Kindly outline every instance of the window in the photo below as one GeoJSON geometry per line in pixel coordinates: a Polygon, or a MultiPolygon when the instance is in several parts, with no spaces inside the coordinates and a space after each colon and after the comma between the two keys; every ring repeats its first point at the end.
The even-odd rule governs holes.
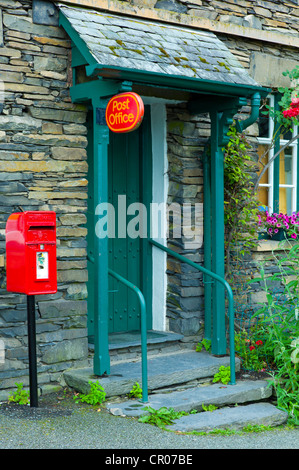
{"type": "MultiPolygon", "coordinates": [[[[267,207],[268,212],[280,212],[290,214],[299,209],[297,202],[298,183],[297,168],[298,164],[297,139],[292,143],[272,162],[267,170],[262,177],[259,186],[259,199],[262,206],[267,207]]],[[[275,128],[273,119],[266,115],[261,114],[258,123],[259,127],[258,150],[259,159],[262,164],[261,170],[269,161],[280,147],[281,149],[290,139],[296,135],[298,131],[296,126],[289,132],[283,135],[275,135],[275,128]]],[[[278,97],[272,96],[267,100],[271,107],[277,106],[278,97]]]]}

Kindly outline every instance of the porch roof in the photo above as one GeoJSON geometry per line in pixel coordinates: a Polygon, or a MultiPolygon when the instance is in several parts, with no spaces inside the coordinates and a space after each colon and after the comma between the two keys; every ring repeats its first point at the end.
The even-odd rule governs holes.
{"type": "Polygon", "coordinates": [[[237,94],[247,96],[258,90],[264,96],[270,91],[261,87],[246,71],[223,42],[213,33],[186,27],[181,27],[130,17],[112,14],[106,12],[91,10],[80,7],[71,7],[61,4],[57,4],[61,12],[61,23],[73,40],[71,32],[75,32],[77,40],[74,41],[88,64],[87,75],[99,75],[107,77],[131,80],[134,72],[134,81],[138,80],[152,84],[176,84],[180,88],[198,89],[208,83],[211,92],[214,86],[214,93],[219,93],[225,89],[228,94],[237,94]]]}

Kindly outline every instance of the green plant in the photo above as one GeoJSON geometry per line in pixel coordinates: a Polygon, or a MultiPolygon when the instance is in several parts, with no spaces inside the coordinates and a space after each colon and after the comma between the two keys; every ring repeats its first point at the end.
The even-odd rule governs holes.
{"type": "Polygon", "coordinates": [[[76,395],[73,397],[76,402],[76,403],[83,402],[93,405],[101,404],[101,403],[105,401],[106,392],[105,394],[104,389],[101,385],[100,385],[98,381],[94,382],[89,380],[90,390],[89,394],[82,394],[76,395]]]}
{"type": "Polygon", "coordinates": [[[139,422],[148,423],[157,426],[161,428],[165,428],[165,426],[173,424],[173,420],[180,418],[182,416],[188,415],[188,413],[183,411],[177,412],[173,410],[173,408],[162,407],[157,410],[149,406],[142,409],[147,410],[149,414],[142,416],[138,419],[139,422]]]}
{"type": "Polygon", "coordinates": [[[213,379],[213,383],[218,382],[220,382],[224,384],[228,384],[230,380],[230,366],[220,366],[219,368],[219,372],[215,374],[213,379]]]}
{"type": "Polygon", "coordinates": [[[299,351],[299,323],[298,319],[299,303],[299,276],[298,267],[299,245],[291,246],[287,241],[280,244],[280,252],[272,254],[277,272],[272,275],[267,275],[265,267],[266,260],[260,265],[260,278],[254,280],[262,283],[266,297],[266,302],[253,316],[257,321],[260,329],[264,330],[265,345],[267,352],[273,363],[272,379],[271,383],[276,391],[277,399],[277,406],[289,413],[289,421],[299,425],[299,383],[298,379],[299,363],[298,357],[299,351]],[[279,300],[273,289],[273,285],[280,283],[282,292],[279,300]]]}
{"type": "Polygon", "coordinates": [[[250,433],[259,433],[261,432],[273,430],[273,426],[269,425],[261,425],[249,424],[243,428],[243,432],[250,433]]]}
{"type": "Polygon", "coordinates": [[[213,412],[214,411],[218,409],[218,407],[212,404],[206,405],[202,404],[202,407],[203,411],[213,412]]]}
{"type": "Polygon", "coordinates": [[[257,200],[252,179],[250,172],[254,163],[253,158],[250,154],[251,147],[244,134],[239,134],[233,124],[229,129],[228,135],[230,139],[224,150],[224,193],[225,245],[226,267],[227,274],[231,271],[231,259],[232,251],[238,250],[237,256],[241,257],[250,252],[257,244],[256,237],[256,230],[258,209],[259,203],[257,200]]]}
{"type": "Polygon", "coordinates": [[[242,366],[244,369],[257,371],[264,370],[267,366],[267,354],[265,350],[264,341],[260,340],[261,336],[259,334],[259,329],[253,327],[249,332],[245,329],[235,332],[235,350],[242,362],[242,366]]]}
{"type": "Polygon", "coordinates": [[[197,344],[196,348],[196,352],[201,352],[202,348],[204,348],[207,352],[210,351],[211,347],[211,340],[205,339],[205,337],[202,341],[197,344]]]}
{"type": "Polygon", "coordinates": [[[25,405],[29,404],[29,396],[30,396],[29,392],[25,391],[23,388],[23,383],[15,383],[16,387],[17,385],[17,390],[12,394],[14,395],[9,396],[8,401],[17,403],[21,405],[25,405]]]}
{"type": "Polygon", "coordinates": [[[133,387],[131,391],[129,393],[129,397],[132,398],[142,398],[142,390],[139,384],[139,383],[136,382],[133,387]]]}
{"type": "Polygon", "coordinates": [[[262,211],[258,216],[259,219],[258,226],[263,229],[271,236],[272,236],[281,231],[285,232],[285,236],[287,236],[293,239],[297,239],[299,232],[299,212],[297,213],[294,212],[291,216],[281,213],[274,213],[271,215],[266,211],[262,211]]]}

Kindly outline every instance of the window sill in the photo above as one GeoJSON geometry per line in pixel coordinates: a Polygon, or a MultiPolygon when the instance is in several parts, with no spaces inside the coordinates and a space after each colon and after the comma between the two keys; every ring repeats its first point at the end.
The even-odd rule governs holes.
{"type": "Polygon", "coordinates": [[[269,240],[264,239],[266,240],[258,240],[258,245],[251,251],[258,252],[271,252],[271,251],[280,249],[282,250],[289,249],[297,243],[299,242],[299,241],[295,240],[285,240],[281,241],[269,240]]]}

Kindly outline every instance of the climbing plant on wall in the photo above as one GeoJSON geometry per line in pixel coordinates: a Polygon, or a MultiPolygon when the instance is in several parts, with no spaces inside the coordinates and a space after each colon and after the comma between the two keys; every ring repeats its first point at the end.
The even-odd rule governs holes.
{"type": "Polygon", "coordinates": [[[254,163],[253,158],[250,154],[251,147],[244,134],[237,132],[236,128],[233,124],[229,130],[228,134],[230,138],[229,142],[224,150],[224,191],[225,205],[224,209],[225,213],[225,240],[226,272],[228,276],[231,270],[232,252],[237,253],[237,258],[249,253],[256,244],[256,234],[258,207],[258,203],[255,192],[251,173],[254,163]]]}

